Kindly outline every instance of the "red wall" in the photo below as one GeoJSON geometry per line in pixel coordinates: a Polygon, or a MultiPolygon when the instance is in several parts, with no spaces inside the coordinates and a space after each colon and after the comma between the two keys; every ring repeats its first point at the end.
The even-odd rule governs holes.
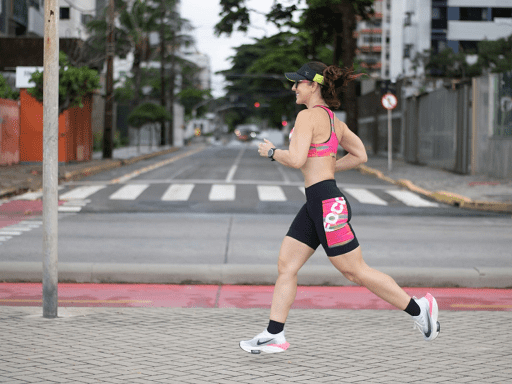
{"type": "MultiPolygon", "coordinates": [[[[91,160],[92,154],[92,132],[91,123],[92,101],[91,96],[84,99],[84,108],[77,107],[71,108],[65,111],[59,116],[58,139],[58,162],[83,161],[91,160]]],[[[20,100],[21,104],[20,111],[21,136],[20,137],[20,161],[25,162],[41,162],[43,158],[43,104],[39,102],[24,89],[20,93],[20,100]]]]}
{"type": "Polygon", "coordinates": [[[20,159],[19,145],[20,139],[20,109],[18,101],[0,99],[0,165],[10,165],[19,163],[20,159]]]}

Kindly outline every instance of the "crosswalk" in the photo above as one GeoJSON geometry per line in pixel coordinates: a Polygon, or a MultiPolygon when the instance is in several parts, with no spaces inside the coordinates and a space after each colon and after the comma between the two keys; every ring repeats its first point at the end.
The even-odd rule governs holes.
{"type": "Polygon", "coordinates": [[[39,228],[42,224],[41,220],[34,219],[25,220],[5,227],[0,228],[0,245],[1,245],[14,237],[19,236],[34,229],[39,228]]]}
{"type": "MultiPolygon", "coordinates": [[[[198,196],[211,202],[233,202],[240,198],[242,184],[230,183],[218,183],[204,184],[177,182],[162,187],[161,184],[139,183],[130,184],[69,186],[59,194],[60,205],[59,212],[80,212],[82,208],[91,202],[99,192],[105,192],[100,198],[111,201],[126,202],[144,199],[144,194],[153,191],[145,198],[169,203],[190,201],[198,198],[198,196]],[[158,187],[158,194],[153,193],[158,187]],[[197,192],[194,198],[194,193],[199,190],[203,193],[197,192]]],[[[440,205],[428,200],[410,191],[394,188],[377,188],[347,187],[339,186],[343,193],[347,195],[349,202],[379,206],[386,206],[400,204],[411,207],[426,208],[436,208],[440,205]]],[[[289,185],[250,184],[248,188],[255,188],[254,196],[261,202],[271,202],[304,201],[304,187],[289,185]]],[[[16,199],[32,200],[41,198],[42,193],[35,193],[31,192],[17,197],[16,199]]]]}

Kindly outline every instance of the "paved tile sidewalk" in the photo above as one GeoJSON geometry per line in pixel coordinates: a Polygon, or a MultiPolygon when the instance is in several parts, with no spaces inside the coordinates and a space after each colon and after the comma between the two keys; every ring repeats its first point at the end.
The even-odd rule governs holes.
{"type": "Polygon", "coordinates": [[[238,340],[251,338],[265,327],[268,310],[260,309],[110,308],[59,308],[59,319],[42,319],[40,308],[16,307],[0,307],[0,383],[181,383],[185,384],[214,383],[477,383],[512,383],[512,330],[509,325],[512,320],[511,312],[458,312],[442,311],[440,317],[442,333],[434,343],[425,343],[408,316],[396,310],[292,310],[287,324],[287,339],[292,345],[286,353],[269,355],[250,355],[239,349],[238,340]]]}

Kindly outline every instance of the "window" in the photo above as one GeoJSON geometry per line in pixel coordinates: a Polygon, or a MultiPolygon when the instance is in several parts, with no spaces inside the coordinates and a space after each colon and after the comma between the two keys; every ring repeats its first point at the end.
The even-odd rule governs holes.
{"type": "Polygon", "coordinates": [[[494,20],[494,18],[512,18],[512,8],[493,8],[492,11],[492,20],[494,20]]]}
{"type": "Polygon", "coordinates": [[[68,7],[61,7],[60,10],[60,19],[63,20],[69,20],[70,18],[70,8],[68,7]]]}
{"type": "Polygon", "coordinates": [[[412,44],[406,44],[404,48],[404,55],[403,53],[404,58],[410,58],[412,54],[413,47],[412,44]]]}
{"type": "Polygon", "coordinates": [[[82,23],[83,25],[87,25],[88,22],[92,21],[93,18],[92,15],[87,14],[83,14],[81,15],[82,23]]]}
{"type": "Polygon", "coordinates": [[[466,7],[461,7],[460,10],[460,20],[467,21],[477,21],[488,20],[486,16],[484,20],[484,9],[486,12],[486,9],[473,7],[472,8],[466,7]]]}

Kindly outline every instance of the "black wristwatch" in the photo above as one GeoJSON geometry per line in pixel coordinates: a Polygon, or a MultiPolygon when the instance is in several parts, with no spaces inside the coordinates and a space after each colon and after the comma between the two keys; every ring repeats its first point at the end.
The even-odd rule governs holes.
{"type": "Polygon", "coordinates": [[[270,150],[269,148],[268,154],[268,158],[272,159],[271,160],[271,161],[275,161],[274,157],[273,157],[275,153],[276,149],[277,148],[271,148],[270,150]]]}

